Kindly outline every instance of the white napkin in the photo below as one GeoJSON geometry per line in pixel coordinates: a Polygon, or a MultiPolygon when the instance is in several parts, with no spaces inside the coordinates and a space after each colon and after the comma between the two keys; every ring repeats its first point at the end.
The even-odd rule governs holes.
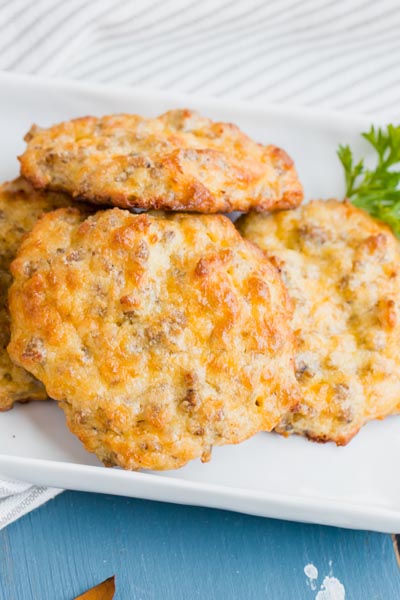
{"type": "MultiPolygon", "coordinates": [[[[265,0],[153,0],[147,3],[122,0],[71,0],[64,2],[49,0],[14,0],[0,4],[0,69],[49,76],[78,79],[88,82],[122,83],[150,88],[262,102],[330,108],[400,119],[400,62],[398,58],[400,47],[400,3],[396,0],[265,0]]],[[[0,480],[0,528],[57,494],[59,490],[32,487],[28,485],[0,480]]]]}
{"type": "Polygon", "coordinates": [[[50,488],[35,486],[22,482],[9,480],[0,476],[0,530],[17,519],[51,499],[63,491],[55,488],[50,488]]]}

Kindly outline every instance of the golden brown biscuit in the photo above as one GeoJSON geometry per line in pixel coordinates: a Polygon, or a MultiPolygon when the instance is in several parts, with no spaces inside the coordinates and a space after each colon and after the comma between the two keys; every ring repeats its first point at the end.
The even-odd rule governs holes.
{"type": "Polygon", "coordinates": [[[10,263],[14,259],[24,234],[30,230],[41,214],[59,207],[67,206],[72,201],[65,196],[54,193],[36,192],[28,182],[21,178],[12,182],[0,185],[0,411],[10,409],[15,401],[39,400],[48,398],[43,385],[23,369],[13,364],[10,359],[6,349],[10,339],[9,318],[6,305],[8,289],[11,283],[11,275],[9,269],[10,263]]]}
{"type": "Polygon", "coordinates": [[[321,441],[334,441],[340,445],[346,444],[366,421],[399,412],[400,406],[400,323],[399,318],[400,280],[399,274],[400,258],[399,244],[388,227],[370,217],[367,213],[349,204],[332,200],[327,202],[315,201],[294,210],[266,216],[247,216],[238,225],[244,236],[262,247],[280,270],[294,304],[294,330],[297,338],[296,373],[304,399],[295,412],[283,420],[277,430],[281,433],[296,433],[321,441]]]}
{"type": "Polygon", "coordinates": [[[298,398],[292,355],[293,336],[287,323],[290,318],[290,308],[286,292],[277,272],[257,247],[243,240],[227,217],[159,213],[135,215],[120,209],[107,210],[85,220],[74,209],[60,210],[44,216],[23,243],[12,268],[15,280],[10,292],[12,335],[9,351],[13,359],[43,381],[50,396],[60,401],[70,428],[106,465],[117,465],[129,469],[166,469],[179,467],[195,457],[209,458],[212,446],[239,442],[262,430],[271,430],[298,398]]]}
{"type": "Polygon", "coordinates": [[[34,126],[25,138],[28,143],[27,151],[20,157],[22,174],[30,180],[36,188],[65,191],[95,203],[110,204],[125,208],[134,207],[192,211],[207,213],[256,210],[260,211],[291,208],[301,203],[303,192],[292,161],[284,151],[274,146],[263,146],[254,142],[234,125],[214,122],[188,110],[173,110],[151,120],[135,115],[114,115],[101,118],[87,117],[65,122],[44,130],[34,126]]]}

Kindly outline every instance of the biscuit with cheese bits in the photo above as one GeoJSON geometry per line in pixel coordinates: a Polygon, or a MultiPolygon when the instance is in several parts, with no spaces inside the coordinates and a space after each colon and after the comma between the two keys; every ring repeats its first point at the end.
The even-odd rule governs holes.
{"type": "Polygon", "coordinates": [[[242,239],[229,219],[223,216],[153,213],[137,215],[115,208],[85,219],[74,209],[56,211],[43,217],[24,242],[11,268],[15,279],[10,292],[12,335],[9,351],[13,359],[44,383],[49,395],[60,402],[72,432],[107,465],[116,465],[128,469],[168,469],[180,467],[196,456],[208,461],[212,446],[241,442],[259,431],[272,430],[298,399],[298,385],[295,378],[293,360],[293,337],[289,326],[291,310],[285,289],[276,270],[257,247],[242,239]]]}
{"type": "Polygon", "coordinates": [[[35,379],[24,369],[13,364],[6,350],[10,337],[9,317],[7,309],[7,296],[12,277],[9,269],[11,261],[14,259],[23,236],[31,229],[39,217],[44,213],[70,204],[71,200],[64,195],[56,193],[36,192],[28,182],[20,178],[12,182],[6,183],[0,186],[0,411],[10,409],[16,401],[40,400],[48,398],[45,390],[41,383],[35,379]]]}
{"type": "Polygon", "coordinates": [[[400,296],[400,256],[399,243],[390,229],[350,203],[331,200],[312,202],[297,209],[266,216],[250,215],[240,220],[239,229],[246,238],[256,243],[264,250],[279,269],[294,304],[293,328],[297,339],[296,372],[303,399],[295,411],[284,419],[277,429],[281,434],[297,433],[319,441],[334,441],[340,445],[346,444],[366,422],[400,412],[400,329],[399,308],[400,296]]]}
{"type": "Polygon", "coordinates": [[[255,210],[260,211],[292,208],[302,202],[303,192],[293,162],[283,150],[272,145],[264,146],[253,141],[233,124],[215,122],[189,110],[172,110],[156,118],[147,118],[125,114],[101,117],[85,117],[69,121],[44,129],[33,126],[26,137],[27,149],[20,158],[22,174],[38,189],[60,190],[95,203],[109,204],[125,208],[162,209],[208,213],[255,210]]]}

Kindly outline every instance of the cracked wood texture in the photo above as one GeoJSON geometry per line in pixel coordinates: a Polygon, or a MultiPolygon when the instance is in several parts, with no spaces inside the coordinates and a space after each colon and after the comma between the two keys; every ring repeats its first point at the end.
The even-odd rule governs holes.
{"type": "Polygon", "coordinates": [[[332,574],[345,586],[346,600],[390,600],[400,597],[400,572],[390,535],[301,524],[254,517],[223,511],[166,504],[105,495],[67,492],[0,532],[0,600],[70,600],[112,575],[116,575],[116,600],[182,600],[198,598],[204,600],[314,600],[325,576],[332,574]],[[303,568],[310,562],[318,568],[319,576],[313,590],[303,568]]]}

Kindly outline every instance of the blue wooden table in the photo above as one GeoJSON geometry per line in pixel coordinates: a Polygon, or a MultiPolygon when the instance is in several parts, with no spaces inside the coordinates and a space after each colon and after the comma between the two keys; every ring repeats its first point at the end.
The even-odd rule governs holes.
{"type": "MultiPolygon", "coordinates": [[[[198,598],[205,600],[315,600],[325,575],[333,574],[345,587],[347,600],[396,600],[400,598],[400,571],[396,561],[392,540],[389,535],[299,524],[253,517],[224,511],[188,507],[109,496],[71,492],[67,492],[0,532],[0,600],[70,600],[90,587],[115,573],[117,586],[116,600],[174,600],[198,598]],[[305,576],[304,567],[310,563],[316,566],[320,576],[315,583],[305,576]]],[[[321,600],[334,600],[323,595],[321,600]]]]}

